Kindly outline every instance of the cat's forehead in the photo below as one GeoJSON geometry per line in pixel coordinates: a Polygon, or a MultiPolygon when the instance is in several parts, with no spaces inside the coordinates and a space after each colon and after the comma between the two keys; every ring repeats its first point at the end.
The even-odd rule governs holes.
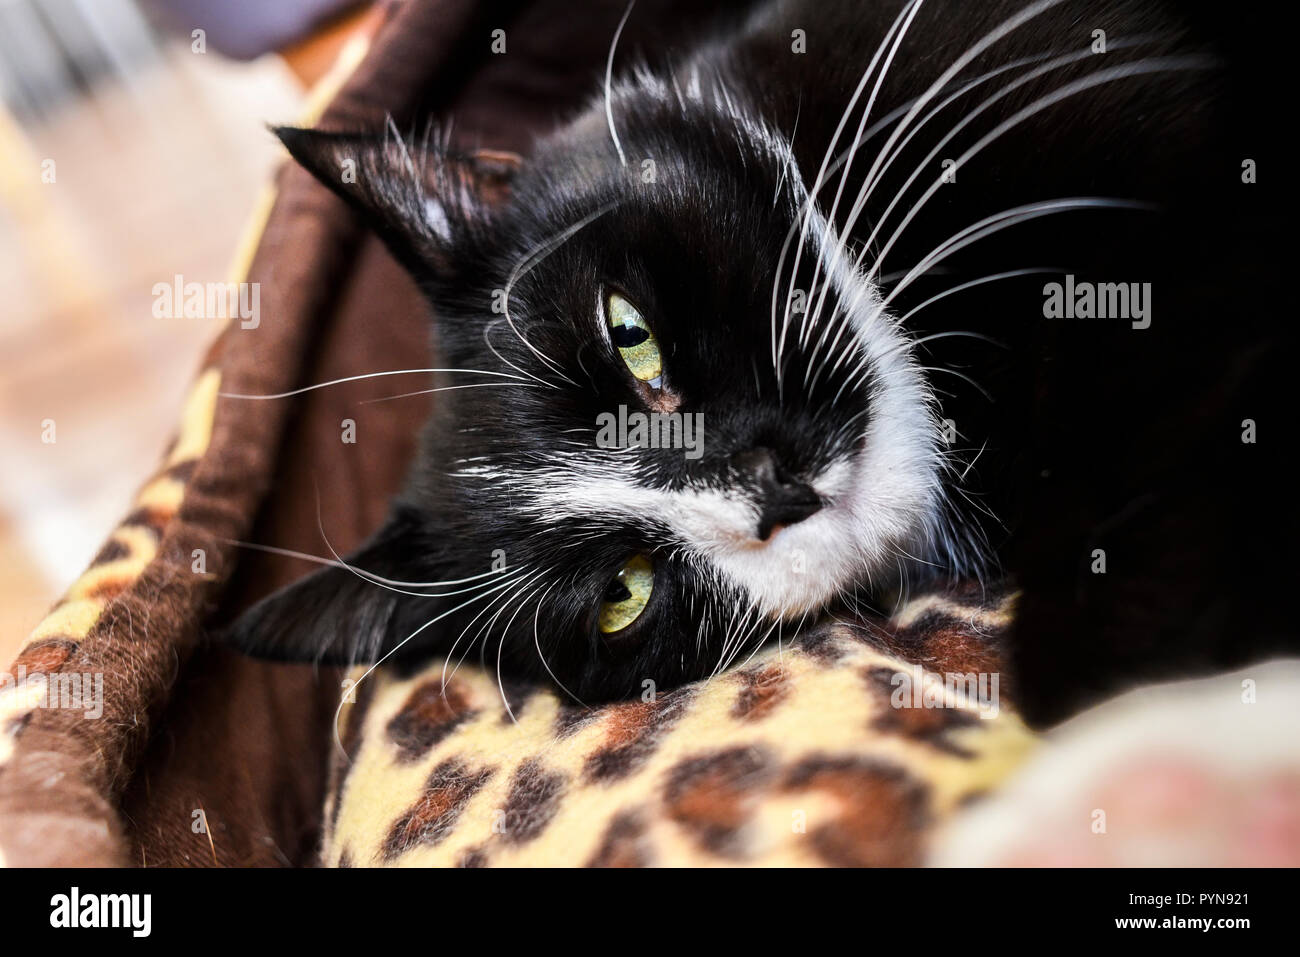
{"type": "MultiPolygon", "coordinates": [[[[521,202],[528,202],[524,223],[507,222],[503,227],[510,237],[500,271],[509,276],[527,267],[510,288],[515,300],[535,319],[562,302],[566,318],[580,325],[597,315],[601,296],[614,289],[631,298],[640,310],[665,329],[675,327],[696,341],[739,333],[759,333],[775,324],[773,314],[802,309],[810,286],[819,283],[833,304],[847,293],[869,303],[876,295],[844,288],[849,269],[832,276],[823,249],[833,235],[814,206],[757,196],[750,178],[700,162],[698,170],[674,169],[675,181],[640,182],[635,174],[616,174],[598,188],[560,188],[545,180],[540,202],[521,191],[521,202]]],[[[725,364],[727,352],[711,356],[725,364]]],[[[736,339],[737,352],[748,340],[736,339]]]]}
{"type": "Polygon", "coordinates": [[[729,226],[788,223],[808,206],[804,180],[789,141],[714,73],[703,76],[697,66],[686,65],[671,81],[661,80],[648,70],[640,70],[610,88],[605,109],[588,112],[580,121],[540,141],[518,184],[523,209],[551,231],[591,209],[612,203],[610,217],[636,227],[652,228],[657,216],[670,215],[680,230],[701,226],[712,230],[716,238],[757,239],[753,234],[726,233],[729,226]],[[595,128],[608,116],[610,134],[595,128]]]}

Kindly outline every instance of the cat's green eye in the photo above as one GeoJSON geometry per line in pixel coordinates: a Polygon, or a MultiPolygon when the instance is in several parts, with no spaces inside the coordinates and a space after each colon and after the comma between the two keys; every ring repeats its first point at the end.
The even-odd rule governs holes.
{"type": "Polygon", "coordinates": [[[641,313],[625,298],[617,293],[610,293],[607,302],[607,312],[610,338],[632,375],[654,389],[659,389],[662,383],[662,357],[658,343],[641,313]]]}
{"type": "Polygon", "coordinates": [[[598,627],[603,634],[612,634],[622,631],[638,619],[645,609],[653,591],[654,581],[654,571],[649,558],[641,553],[630,558],[609,583],[603,595],[598,615],[598,627]]]}

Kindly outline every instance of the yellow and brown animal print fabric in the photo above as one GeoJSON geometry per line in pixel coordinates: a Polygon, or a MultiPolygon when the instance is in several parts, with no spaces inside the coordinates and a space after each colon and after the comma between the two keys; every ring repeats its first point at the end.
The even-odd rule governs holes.
{"type": "Polygon", "coordinates": [[[342,866],[456,866],[909,865],[921,862],[934,827],[966,802],[1001,782],[1028,752],[1032,738],[989,682],[993,646],[1009,618],[1009,600],[983,604],[968,597],[930,595],[912,602],[882,630],[833,623],[816,630],[792,647],[765,649],[744,666],[714,679],[639,700],[588,709],[549,691],[499,687],[493,674],[462,668],[444,678],[442,661],[406,677],[378,670],[353,688],[336,765],[336,785],[328,800],[322,862],[342,866]],[[971,670],[923,698],[917,665],[971,670]],[[966,679],[986,677],[983,696],[966,679]]]}

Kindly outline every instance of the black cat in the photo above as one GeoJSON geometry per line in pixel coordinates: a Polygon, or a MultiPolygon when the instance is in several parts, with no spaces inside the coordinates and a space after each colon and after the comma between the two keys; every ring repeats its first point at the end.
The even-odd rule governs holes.
{"type": "Polygon", "coordinates": [[[442,385],[493,385],[441,393],[408,484],[385,527],[357,554],[255,605],[230,628],[228,640],[259,655],[340,662],[480,653],[509,675],[554,681],[582,701],[630,695],[707,676],[842,603],[882,605],[925,578],[985,581],[1008,573],[1022,589],[1013,659],[1017,691],[1031,717],[1049,719],[1119,683],[1222,664],[1283,644],[1281,624],[1252,590],[1268,586],[1269,515],[1259,500],[1271,479],[1250,439],[1274,408],[1259,390],[1272,333],[1265,209],[1253,192],[1250,71],[1193,9],[1130,1],[830,2],[766,3],[677,58],[616,74],[585,111],[520,157],[374,134],[279,130],[293,157],[358,209],[426,292],[436,314],[442,385]]]}

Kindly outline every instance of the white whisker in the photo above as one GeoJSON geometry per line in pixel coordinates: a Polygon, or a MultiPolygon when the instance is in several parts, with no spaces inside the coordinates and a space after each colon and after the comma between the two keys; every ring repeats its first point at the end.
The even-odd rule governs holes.
{"type": "Polygon", "coordinates": [[[588,710],[591,710],[589,706],[570,691],[557,677],[546,660],[541,648],[539,633],[539,617],[542,604],[552,588],[556,586],[553,582],[538,600],[534,616],[534,644],[540,661],[550,677],[565,694],[588,710]]]}
{"type": "MultiPolygon", "coordinates": [[[[954,61],[926,91],[914,101],[912,106],[887,139],[868,172],[863,188],[869,186],[878,173],[882,159],[889,155],[896,142],[919,112],[937,95],[971,62],[982,52],[1029,20],[1064,0],[1040,0],[1006,20],[985,35],[954,61]]],[[[871,247],[870,241],[864,245],[854,269],[860,268],[861,259],[871,247]]]]}
{"type": "Polygon", "coordinates": [[[468,373],[515,379],[520,377],[505,373],[487,370],[444,368],[421,368],[417,369],[394,370],[350,376],[315,384],[284,392],[271,394],[246,394],[219,392],[218,396],[222,398],[249,400],[265,400],[286,398],[329,387],[350,382],[396,375],[417,374],[468,373]]]}
{"type": "MultiPolygon", "coordinates": [[[[899,324],[904,325],[918,313],[927,307],[944,299],[953,294],[994,281],[1022,276],[1038,274],[1054,274],[1063,271],[1059,269],[1038,267],[1007,271],[978,278],[948,289],[933,296],[910,310],[899,319],[899,324]]],[[[914,345],[940,337],[945,334],[936,334],[914,341],[914,345]]],[[[965,335],[977,336],[973,332],[965,335]]],[[[983,339],[988,337],[976,336],[983,339]]]]}
{"type": "Polygon", "coordinates": [[[1087,209],[1113,209],[1150,210],[1156,208],[1150,203],[1106,197],[1070,197],[1040,202],[1001,211],[963,229],[930,252],[893,288],[878,308],[885,309],[899,293],[903,291],[932,265],[979,240],[1007,228],[1044,216],[1063,212],[1087,209]]]}
{"type": "Polygon", "coordinates": [[[339,751],[348,757],[341,743],[338,728],[338,721],[343,706],[347,701],[347,697],[382,664],[410,641],[436,622],[503,588],[513,584],[513,581],[509,581],[481,592],[455,607],[440,613],[422,625],[371,664],[341,698],[333,720],[334,739],[339,751]]]}
{"type": "MultiPolygon", "coordinates": [[[[428,582],[414,582],[389,579],[336,559],[330,559],[298,551],[272,546],[227,539],[219,539],[223,544],[294,558],[330,567],[348,568],[374,582],[387,585],[413,587],[440,587],[474,581],[488,577],[501,575],[496,571],[490,571],[462,579],[428,582]]],[[[411,593],[421,595],[426,593],[411,593]]]]}
{"type": "MultiPolygon", "coordinates": [[[[855,262],[855,269],[860,269],[863,258],[874,245],[878,232],[917,177],[924,171],[943,148],[962,129],[998,101],[1031,80],[1058,68],[1093,56],[1090,50],[1072,52],[1049,60],[1046,64],[1019,77],[970,111],[943,138],[920,163],[877,219],[855,262]]],[[[880,157],[863,183],[843,228],[844,235],[850,235],[874,190],[895,160],[902,155],[913,138],[953,102],[984,82],[1012,68],[1048,59],[1049,53],[1014,60],[966,84],[934,107],[914,126],[877,170],[880,157]]],[[[1110,47],[1115,50],[1135,45],[1144,38],[1117,38],[1110,47]]],[[[839,323],[827,354],[833,356],[847,324],[839,323]]],[[[813,312],[812,324],[817,322],[824,306],[827,290],[823,288],[813,312]]],[[[813,353],[814,358],[827,336],[824,330],[813,353]]],[[[832,368],[838,369],[849,351],[847,347],[832,368]]],[[[866,278],[869,282],[878,270],[880,259],[866,278]]],[[[815,375],[808,388],[815,386],[817,379],[815,375]]]]}
{"type": "MultiPolygon", "coordinates": [[[[466,633],[479,619],[489,612],[500,602],[502,611],[508,605],[510,596],[517,594],[532,581],[524,581],[531,573],[531,569],[522,569],[511,582],[519,587],[509,595],[499,595],[481,609],[467,624],[458,635],[446,653],[441,675],[444,696],[448,678],[447,667],[454,656],[455,650],[466,633]]],[[[452,676],[473,648],[479,637],[495,618],[488,619],[467,645],[466,650],[452,671],[452,676]]]]}
{"type": "Polygon", "coordinates": [[[359,578],[386,590],[397,593],[418,597],[438,598],[467,593],[479,586],[474,586],[456,591],[444,593],[416,592],[387,584],[380,578],[348,564],[334,548],[324,529],[320,502],[319,489],[317,489],[317,512],[318,528],[324,541],[338,565],[359,578]]]}
{"type": "MultiPolygon", "coordinates": [[[[565,375],[554,361],[539,350],[519,331],[510,314],[510,302],[512,291],[519,280],[579,231],[615,207],[618,201],[611,201],[590,213],[555,236],[543,241],[516,264],[504,288],[503,303],[504,319],[523,344],[552,371],[571,384],[576,385],[569,377],[565,375]]],[[[535,376],[529,376],[549,386],[554,386],[535,376]]]]}
{"type": "MultiPolygon", "coordinates": [[[[837,233],[837,243],[842,248],[850,233],[850,225],[840,231],[834,224],[839,205],[849,178],[848,174],[877,97],[889,68],[912,22],[919,11],[923,0],[918,0],[906,10],[907,18],[898,31],[869,97],[850,146],[844,174],[840,177],[831,206],[826,215],[826,225],[821,246],[828,246],[831,230],[837,233]]],[[[801,346],[806,344],[807,336],[821,312],[819,308],[806,313],[799,340],[801,346]]],[[[816,288],[826,256],[819,256],[815,264],[810,290],[816,288]]],[[[819,305],[825,298],[828,284],[822,288],[819,300],[819,305]]],[[[838,139],[839,128],[832,139],[832,148],[838,139]]],[[[873,69],[876,62],[874,58],[868,68],[868,73],[873,69]]],[[[882,47],[877,51],[876,58],[880,55],[882,47]]],[[[848,118],[846,113],[840,123],[848,118]]],[[[805,383],[808,373],[805,369],[805,383]]]]}
{"type": "Polygon", "coordinates": [[[605,76],[605,112],[612,142],[620,160],[620,165],[626,167],[627,162],[616,131],[613,117],[611,101],[611,92],[613,65],[617,44],[636,0],[630,0],[612,38],[607,60],[605,76]]]}
{"type": "MultiPolygon", "coordinates": [[[[804,239],[811,221],[815,198],[825,180],[827,167],[839,138],[856,104],[887,44],[909,12],[918,5],[919,0],[911,0],[898,15],[878,47],[840,118],[824,156],[805,205],[799,241],[786,294],[780,336],[773,339],[773,361],[778,383],[778,391],[782,389],[782,375],[781,366],[790,317],[791,293],[802,257],[804,239]]],[[[774,331],[776,325],[775,318],[776,286],[779,282],[784,259],[784,250],[774,279],[772,319],[774,331]]]]}
{"type": "Polygon", "coordinates": [[[945,174],[954,174],[969,160],[1002,135],[1028,118],[1069,97],[1104,83],[1145,74],[1207,67],[1212,61],[1202,56],[1182,56],[1178,57],[1154,57],[1115,67],[1098,70],[1037,99],[1008,118],[979,140],[954,161],[951,167],[932,184],[917,202],[912,205],[904,219],[882,248],[867,278],[876,272],[890,250],[919,212],[943,184],[945,174]]]}
{"type": "Polygon", "coordinates": [[[515,619],[528,601],[538,592],[539,588],[534,588],[530,593],[519,600],[514,612],[503,627],[499,644],[496,663],[497,682],[503,705],[508,713],[512,723],[517,724],[518,722],[504,690],[501,668],[504,645],[510,629],[515,619]]]}
{"type": "Polygon", "coordinates": [[[366,400],[362,400],[359,404],[365,405],[392,401],[416,396],[467,389],[487,387],[534,388],[540,388],[544,386],[540,383],[516,382],[508,383],[480,383],[438,387],[408,392],[366,400]]]}

